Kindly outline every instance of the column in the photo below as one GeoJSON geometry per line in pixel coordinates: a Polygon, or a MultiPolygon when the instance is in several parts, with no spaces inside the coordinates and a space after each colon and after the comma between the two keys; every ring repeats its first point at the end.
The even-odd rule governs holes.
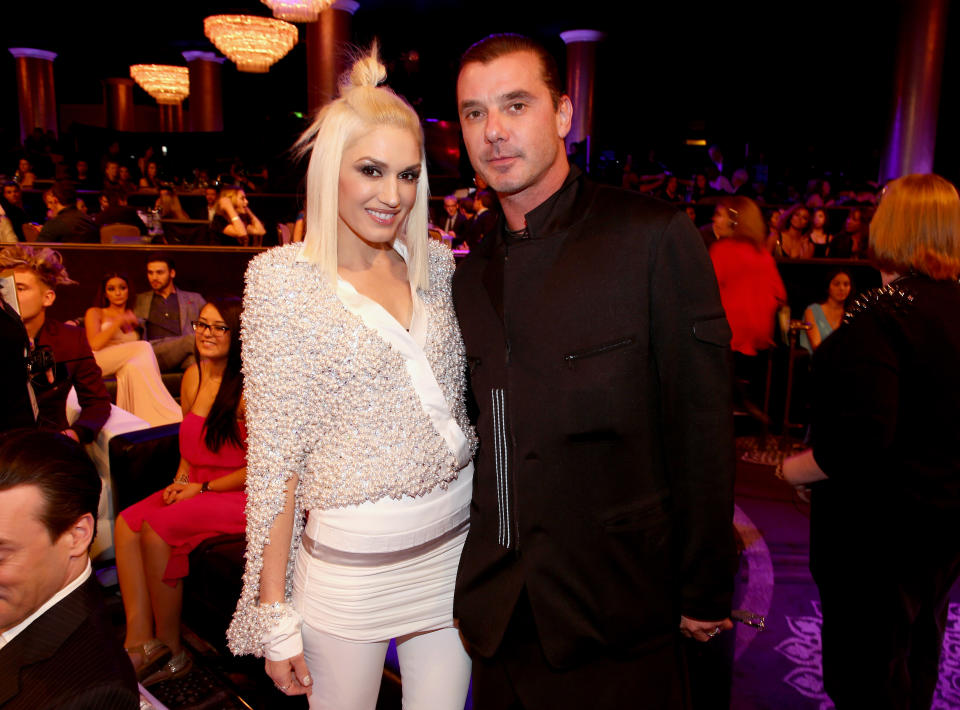
{"type": "Polygon", "coordinates": [[[176,104],[158,104],[157,106],[159,113],[161,132],[183,132],[184,128],[183,112],[182,103],[176,104]]]}
{"type": "Polygon", "coordinates": [[[222,78],[221,64],[226,60],[212,52],[200,51],[186,51],[181,54],[186,61],[189,69],[190,89],[189,131],[196,132],[223,131],[222,78]]]}
{"type": "Polygon", "coordinates": [[[352,16],[359,7],[359,3],[354,0],[337,0],[331,7],[321,12],[317,21],[305,25],[307,52],[308,109],[311,117],[322,107],[337,96],[337,79],[348,67],[345,51],[350,41],[350,29],[352,16]]]}
{"type": "Polygon", "coordinates": [[[114,77],[105,79],[103,83],[104,87],[104,100],[106,116],[106,127],[118,131],[135,131],[135,121],[133,91],[135,83],[131,78],[114,77]]]}
{"type": "Polygon", "coordinates": [[[21,142],[25,141],[35,127],[52,130],[59,135],[54,84],[53,62],[58,54],[48,51],[22,47],[8,49],[15,59],[21,142]]]}
{"type": "Polygon", "coordinates": [[[894,80],[893,101],[887,145],[882,161],[880,179],[884,181],[913,173],[928,173],[933,171],[937,124],[947,22],[948,0],[913,0],[903,4],[894,80]]]}
{"type": "MultiPolygon", "coordinates": [[[[606,37],[602,32],[591,30],[572,30],[559,34],[567,49],[567,92],[573,105],[573,112],[571,129],[566,138],[567,149],[573,143],[578,143],[592,137],[594,129],[594,84],[596,65],[596,45],[606,37]]],[[[585,157],[586,165],[590,165],[589,140],[586,146],[587,153],[585,157]]]]}

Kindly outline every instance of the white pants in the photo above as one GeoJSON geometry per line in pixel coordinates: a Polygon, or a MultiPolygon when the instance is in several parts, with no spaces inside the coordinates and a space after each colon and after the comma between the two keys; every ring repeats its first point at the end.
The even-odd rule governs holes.
{"type": "MultiPolygon", "coordinates": [[[[312,710],[373,710],[376,705],[388,642],[356,642],[340,640],[304,624],[302,630],[305,659],[314,684],[309,706],[312,710]]],[[[403,710],[463,710],[470,680],[471,662],[456,628],[446,628],[397,638],[397,648],[402,679],[403,710]]]]}

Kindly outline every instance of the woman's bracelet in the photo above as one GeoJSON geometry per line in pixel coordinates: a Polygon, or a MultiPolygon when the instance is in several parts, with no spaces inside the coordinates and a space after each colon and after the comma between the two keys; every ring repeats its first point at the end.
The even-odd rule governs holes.
{"type": "Polygon", "coordinates": [[[231,217],[231,221],[242,221],[241,217],[238,215],[234,215],[236,216],[231,217]]]}

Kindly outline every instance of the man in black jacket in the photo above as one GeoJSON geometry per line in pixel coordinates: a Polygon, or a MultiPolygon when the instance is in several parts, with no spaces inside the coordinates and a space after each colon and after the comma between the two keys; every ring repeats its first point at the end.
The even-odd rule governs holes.
{"type": "Polygon", "coordinates": [[[0,705],[7,710],[68,707],[79,709],[115,710],[139,708],[139,694],[132,666],[120,645],[103,602],[101,589],[92,572],[87,550],[95,535],[101,480],[80,445],[59,434],[33,430],[19,430],[0,436],[0,544],[4,550],[0,564],[0,705]]]}
{"type": "Polygon", "coordinates": [[[458,108],[465,142],[473,166],[499,197],[503,215],[497,227],[459,267],[452,286],[478,408],[479,451],[470,529],[459,570],[454,613],[474,655],[474,692],[478,708],[619,708],[634,701],[647,708],[685,707],[688,701],[680,637],[706,641],[728,628],[735,555],[732,530],[734,464],[729,359],[729,333],[710,262],[700,236],[685,215],[655,200],[592,183],[567,162],[563,140],[571,126],[572,105],[560,89],[555,63],[541,46],[517,35],[495,35],[476,44],[463,56],[457,87],[458,108]]]}
{"type": "Polygon", "coordinates": [[[93,219],[78,209],[76,191],[72,184],[61,181],[53,186],[49,192],[49,203],[54,216],[44,224],[38,239],[43,242],[73,242],[100,243],[99,230],[93,219]]]}

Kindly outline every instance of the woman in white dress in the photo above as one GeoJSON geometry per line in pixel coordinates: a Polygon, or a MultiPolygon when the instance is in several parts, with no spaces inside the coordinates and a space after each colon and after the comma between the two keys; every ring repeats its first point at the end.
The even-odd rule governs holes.
{"type": "Polygon", "coordinates": [[[406,710],[459,710],[464,706],[471,666],[452,617],[455,575],[468,524],[476,438],[466,415],[464,350],[449,291],[454,267],[451,250],[427,238],[428,192],[422,129],[414,109],[381,83],[386,74],[374,51],[355,63],[338,99],[327,105],[298,143],[311,154],[307,175],[306,241],[271,250],[254,258],[247,272],[242,334],[248,431],[247,548],[244,588],[228,637],[233,652],[266,655],[266,670],[281,692],[310,695],[310,708],[371,710],[375,707],[387,644],[396,638],[406,710]]]}
{"type": "Polygon", "coordinates": [[[97,305],[87,310],[84,321],[88,341],[103,375],[117,375],[117,406],[130,412],[154,426],[181,422],[183,412],[163,383],[154,351],[148,342],[139,339],[137,316],[127,306],[129,295],[129,284],[126,275],[113,272],[103,276],[97,305]]]}

